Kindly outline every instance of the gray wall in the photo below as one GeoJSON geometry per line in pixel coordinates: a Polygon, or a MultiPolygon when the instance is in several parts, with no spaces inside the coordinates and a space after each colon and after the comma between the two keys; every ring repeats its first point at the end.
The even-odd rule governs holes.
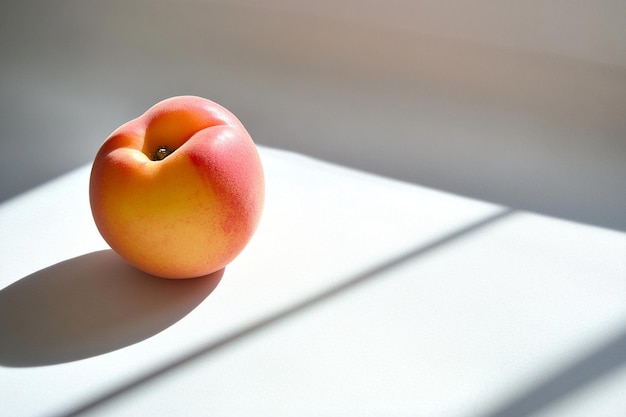
{"type": "Polygon", "coordinates": [[[571,2],[566,0],[517,2],[488,0],[442,2],[405,0],[358,2],[354,0],[332,1],[166,1],[144,0],[95,2],[75,1],[44,2],[20,1],[4,6],[0,19],[0,202],[92,159],[101,142],[115,128],[165,97],[181,94],[199,94],[223,104],[239,116],[258,143],[288,149],[435,188],[573,220],[626,231],[626,24],[626,2],[620,1],[571,2]]]}

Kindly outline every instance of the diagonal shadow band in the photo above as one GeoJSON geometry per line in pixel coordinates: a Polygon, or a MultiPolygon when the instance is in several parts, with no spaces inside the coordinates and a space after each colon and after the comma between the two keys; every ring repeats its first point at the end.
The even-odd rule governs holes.
{"type": "Polygon", "coordinates": [[[209,344],[202,346],[195,351],[184,357],[172,362],[120,387],[76,408],[62,417],[69,417],[78,416],[143,384],[163,375],[172,370],[230,345],[252,334],[263,330],[287,318],[307,310],[342,294],[351,289],[368,282],[386,272],[408,261],[436,250],[446,245],[515,213],[514,209],[507,208],[424,245],[417,247],[350,278],[337,285],[319,293],[301,302],[251,324],[209,344]]]}
{"type": "Polygon", "coordinates": [[[571,395],[618,370],[626,364],[626,329],[606,342],[594,351],[575,361],[571,364],[536,384],[526,391],[489,412],[483,417],[528,417],[549,406],[571,395]]]}
{"type": "Polygon", "coordinates": [[[67,260],[34,273],[1,290],[0,295],[0,365],[10,367],[42,366],[78,360],[109,352],[138,342],[154,335],[175,323],[191,311],[216,288],[225,270],[207,276],[188,280],[172,280],[153,277],[132,267],[111,250],[102,250],[67,260]]]}

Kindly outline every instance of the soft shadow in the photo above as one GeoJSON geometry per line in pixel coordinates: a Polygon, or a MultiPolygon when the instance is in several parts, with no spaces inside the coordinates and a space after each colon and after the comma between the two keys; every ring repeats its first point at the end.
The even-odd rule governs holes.
{"type": "Polygon", "coordinates": [[[336,285],[311,296],[307,299],[269,315],[210,342],[183,356],[161,366],[154,368],[149,372],[112,390],[92,399],[68,413],[64,417],[80,416],[106,402],[125,394],[147,382],[163,376],[169,372],[200,358],[230,346],[234,343],[279,323],[283,320],[315,307],[322,303],[339,296],[357,287],[380,277],[386,272],[407,262],[439,249],[455,241],[516,213],[515,209],[505,208],[486,217],[432,241],[409,250],[348,278],[336,285]]]}
{"type": "Polygon", "coordinates": [[[73,361],[98,355],[128,346],[155,335],[180,320],[198,305],[215,289],[224,273],[223,269],[205,277],[183,280],[162,279],[144,273],[131,266],[110,249],[88,254],[62,262],[29,275],[0,291],[0,365],[15,367],[39,366],[73,361]]]}
{"type": "Polygon", "coordinates": [[[589,387],[614,372],[618,371],[626,362],[626,330],[623,331],[597,349],[539,383],[488,413],[483,417],[529,417],[554,404],[576,394],[579,391],[589,387]]]}

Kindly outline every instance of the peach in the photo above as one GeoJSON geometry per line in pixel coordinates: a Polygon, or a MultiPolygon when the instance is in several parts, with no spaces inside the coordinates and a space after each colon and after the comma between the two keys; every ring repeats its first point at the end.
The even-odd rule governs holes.
{"type": "Polygon", "coordinates": [[[194,96],[179,96],[167,99],[153,106],[141,116],[122,125],[107,138],[95,157],[91,173],[89,191],[92,214],[98,230],[112,249],[134,266],[150,274],[166,278],[190,278],[205,275],[222,269],[240,253],[251,239],[260,221],[264,197],[264,173],[256,146],[241,122],[225,108],[209,100],[194,96]]]}

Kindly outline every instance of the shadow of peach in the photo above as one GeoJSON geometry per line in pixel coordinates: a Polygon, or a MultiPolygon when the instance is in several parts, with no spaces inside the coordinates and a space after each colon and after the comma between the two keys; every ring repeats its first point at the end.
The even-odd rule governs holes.
{"type": "Polygon", "coordinates": [[[14,367],[42,366],[79,360],[113,351],[142,341],[166,329],[184,317],[202,302],[219,284],[224,270],[203,277],[184,280],[161,279],[142,272],[131,266],[110,249],[87,254],[62,262],[29,275],[0,291],[0,365],[14,367]]]}

